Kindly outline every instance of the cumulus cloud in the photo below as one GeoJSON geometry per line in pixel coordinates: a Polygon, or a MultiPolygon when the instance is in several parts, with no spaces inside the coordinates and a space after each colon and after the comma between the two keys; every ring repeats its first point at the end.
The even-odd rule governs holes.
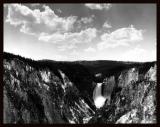
{"type": "Polygon", "coordinates": [[[112,28],[112,27],[110,23],[109,24],[107,20],[105,23],[104,21],[103,28],[112,28]]]}
{"type": "Polygon", "coordinates": [[[81,18],[81,19],[80,22],[81,20],[84,24],[89,23],[90,23],[94,20],[91,18],[83,17],[85,18],[81,18]]]}
{"type": "Polygon", "coordinates": [[[76,56],[79,55],[79,52],[75,50],[74,50],[70,53],[72,56],[76,56]]]}
{"type": "Polygon", "coordinates": [[[31,7],[37,7],[42,5],[38,3],[34,3],[29,5],[33,6],[31,7]]]}
{"type": "Polygon", "coordinates": [[[79,52],[77,50],[73,50],[73,51],[69,53],[69,60],[73,61],[78,60],[76,59],[80,57],[80,56],[79,52]]]}
{"type": "Polygon", "coordinates": [[[96,36],[96,34],[97,30],[94,28],[88,28],[84,30],[82,30],[79,32],[72,33],[68,33],[60,34],[62,33],[47,34],[43,33],[39,38],[39,40],[45,41],[48,42],[52,42],[54,43],[61,42],[65,41],[71,43],[88,43],[92,41],[96,36]]]}
{"type": "Polygon", "coordinates": [[[83,17],[79,20],[80,24],[81,22],[85,24],[93,22],[93,18],[96,16],[92,15],[91,17],[83,17]]]}
{"type": "Polygon", "coordinates": [[[88,52],[96,52],[96,50],[94,48],[90,47],[89,47],[83,51],[88,52]]]}
{"type": "Polygon", "coordinates": [[[77,48],[77,47],[74,42],[72,45],[72,43],[70,44],[64,44],[59,46],[58,49],[59,51],[63,51],[70,50],[77,48]]]}
{"type": "Polygon", "coordinates": [[[57,9],[57,12],[62,13],[62,10],[61,9],[57,9]]]}
{"type": "Polygon", "coordinates": [[[91,3],[90,4],[86,4],[84,5],[90,9],[95,10],[108,10],[113,6],[110,4],[96,4],[92,3],[94,4],[91,3]]]}
{"type": "MultiPolygon", "coordinates": [[[[93,28],[87,28],[78,32],[73,32],[74,26],[77,21],[85,23],[83,24],[90,23],[93,21],[94,15],[90,17],[83,17],[79,20],[77,20],[77,16],[61,17],[55,14],[55,13],[49,6],[43,5],[42,6],[43,10],[36,9],[32,9],[27,6],[20,4],[8,4],[8,12],[7,16],[6,21],[7,22],[16,27],[19,28],[20,32],[27,34],[37,36],[38,40],[46,42],[55,43],[59,43],[58,49],[62,51],[66,49],[73,49],[77,46],[74,44],[81,43],[87,43],[92,41],[96,36],[97,29],[93,28]],[[68,43],[66,44],[63,43],[68,43]]],[[[37,6],[41,6],[39,5],[34,5],[37,6]]]]}
{"type": "Polygon", "coordinates": [[[131,43],[138,42],[143,40],[143,36],[142,32],[143,34],[142,30],[138,30],[135,28],[134,27],[132,24],[130,27],[125,28],[121,28],[114,31],[110,33],[105,33],[100,37],[101,39],[100,43],[97,44],[98,49],[101,50],[107,48],[114,48],[120,46],[129,46],[130,44],[131,43]]]}
{"type": "Polygon", "coordinates": [[[136,47],[125,52],[121,55],[119,59],[123,60],[124,61],[129,61],[127,60],[134,61],[145,61],[149,60],[148,56],[148,52],[144,49],[141,48],[137,46],[138,47],[136,47]]]}
{"type": "Polygon", "coordinates": [[[73,24],[76,22],[77,18],[76,16],[62,17],[60,17],[54,13],[54,12],[50,7],[43,5],[44,10],[42,11],[41,11],[38,9],[33,9],[33,10],[28,7],[24,5],[18,4],[11,4],[9,5],[8,6],[8,13],[6,21],[12,25],[16,26],[20,26],[20,28],[21,32],[28,33],[28,34],[33,33],[37,35],[38,35],[43,32],[49,33],[58,32],[56,31],[62,32],[71,31],[72,27],[73,29],[73,24]]]}
{"type": "Polygon", "coordinates": [[[38,39],[39,40],[41,41],[55,43],[60,42],[65,40],[65,34],[59,33],[58,32],[56,33],[50,34],[42,32],[39,36],[38,39]]]}

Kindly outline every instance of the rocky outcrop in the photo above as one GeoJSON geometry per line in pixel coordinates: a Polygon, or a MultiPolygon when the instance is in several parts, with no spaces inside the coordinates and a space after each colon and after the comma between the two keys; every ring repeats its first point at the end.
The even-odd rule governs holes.
{"type": "Polygon", "coordinates": [[[110,76],[112,77],[106,78],[104,80],[102,86],[102,95],[107,99],[107,103],[110,104],[111,99],[111,95],[113,91],[113,90],[115,87],[115,76],[110,76]]]}
{"type": "Polygon", "coordinates": [[[126,87],[124,86],[130,83],[130,82],[134,82],[138,80],[138,70],[135,68],[131,68],[131,69],[123,71],[121,73],[118,79],[118,87],[126,87]]]}
{"type": "Polygon", "coordinates": [[[123,71],[120,75],[120,77],[123,76],[124,78],[124,82],[122,79],[121,85],[117,85],[113,91],[111,100],[110,104],[106,103],[102,108],[98,110],[94,117],[88,122],[91,123],[115,123],[117,124],[122,123],[120,124],[127,123],[156,123],[156,64],[155,66],[150,68],[147,72],[147,73],[143,75],[143,80],[139,79],[137,74],[139,73],[138,70],[134,72],[133,69],[131,69],[127,71],[123,71]],[[128,76],[129,77],[131,78],[129,80],[128,76]],[[132,73],[130,74],[127,73],[132,73]]]}
{"type": "Polygon", "coordinates": [[[156,81],[156,73],[157,67],[155,63],[155,66],[150,68],[146,74],[145,75],[145,79],[147,79],[149,81],[156,81]]]}
{"type": "Polygon", "coordinates": [[[57,76],[50,70],[46,68],[41,69],[41,68],[37,69],[18,59],[14,59],[10,60],[4,59],[3,63],[4,67],[4,75],[3,79],[4,85],[4,96],[3,100],[4,104],[4,123],[87,123],[94,113],[94,112],[82,97],[75,85],[68,78],[63,71],[59,70],[61,78],[57,76]]]}
{"type": "MultiPolygon", "coordinates": [[[[131,109],[125,113],[115,122],[118,123],[156,123],[156,82],[154,81],[143,81],[141,82],[135,82],[133,85],[133,86],[128,87],[123,90],[123,95],[124,95],[122,99],[125,101],[127,100],[129,101],[129,105],[127,107],[131,109]]],[[[126,110],[126,108],[122,109],[125,110],[126,110]]],[[[122,102],[121,100],[120,102],[122,102]]],[[[122,96],[122,93],[121,94],[122,96]]]]}

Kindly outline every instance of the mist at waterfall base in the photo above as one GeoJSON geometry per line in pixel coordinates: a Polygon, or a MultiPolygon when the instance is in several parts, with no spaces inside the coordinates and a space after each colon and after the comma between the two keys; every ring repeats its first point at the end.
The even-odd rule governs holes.
{"type": "Polygon", "coordinates": [[[94,103],[97,108],[99,108],[103,107],[104,103],[105,105],[106,97],[102,96],[102,83],[97,83],[97,86],[95,87],[93,99],[94,99],[94,103]]]}

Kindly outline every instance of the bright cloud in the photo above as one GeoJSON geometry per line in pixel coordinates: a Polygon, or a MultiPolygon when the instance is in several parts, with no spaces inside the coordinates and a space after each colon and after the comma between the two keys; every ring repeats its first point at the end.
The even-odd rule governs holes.
{"type": "Polygon", "coordinates": [[[61,9],[57,9],[57,12],[62,13],[62,10],[61,9]]]}
{"type": "Polygon", "coordinates": [[[65,44],[61,45],[58,47],[59,51],[63,51],[70,50],[77,48],[77,45],[76,47],[75,43],[71,44],[65,44]]]}
{"type": "Polygon", "coordinates": [[[41,6],[41,4],[37,3],[32,3],[34,4],[29,4],[33,7],[41,6]]]}
{"type": "Polygon", "coordinates": [[[42,41],[47,42],[55,43],[60,42],[65,40],[65,35],[61,33],[57,33],[59,32],[51,34],[46,33],[42,33],[39,35],[38,40],[42,41]]]}
{"type": "MultiPolygon", "coordinates": [[[[78,22],[77,20],[77,16],[61,17],[60,17],[54,13],[54,12],[49,6],[43,5],[44,10],[42,12],[38,9],[31,9],[28,7],[24,5],[18,4],[9,4],[8,7],[8,12],[6,22],[10,23],[12,25],[19,28],[20,32],[27,34],[37,36],[38,40],[46,42],[63,44],[58,47],[59,50],[63,51],[67,49],[74,49],[76,46],[73,44],[82,43],[87,43],[92,41],[96,36],[97,29],[93,28],[87,28],[78,32],[71,32],[73,28],[75,23],[78,22]],[[63,43],[67,42],[67,44],[63,43]]],[[[79,21],[85,24],[87,23],[91,23],[93,21],[94,15],[90,16],[92,17],[82,17],[79,21]]]]}
{"type": "Polygon", "coordinates": [[[90,47],[84,50],[86,52],[95,52],[96,50],[94,48],[90,47]]]}
{"type": "Polygon", "coordinates": [[[155,20],[154,11],[152,11],[153,7],[146,12],[146,7],[142,7],[139,5],[135,5],[128,8],[128,5],[122,6],[111,4],[97,3],[87,3],[83,5],[87,11],[85,14],[85,10],[79,6],[73,4],[71,5],[66,4],[62,5],[42,4],[4,4],[4,35],[5,46],[4,47],[6,51],[11,51],[14,53],[21,54],[27,57],[39,58],[41,59],[43,58],[63,60],[63,59],[70,60],[86,59],[87,60],[97,59],[122,60],[136,60],[142,61],[147,60],[156,59],[156,55],[155,24],[155,20]],[[140,29],[132,25],[130,26],[124,26],[129,23],[130,23],[130,19],[136,26],[138,22],[140,29]],[[131,9],[128,14],[124,14],[123,10],[127,10],[125,9],[131,9]],[[147,14],[151,14],[152,19],[148,21],[149,16],[147,14]],[[112,16],[116,14],[116,21],[112,16]],[[137,20],[133,20],[131,19],[137,16],[137,20]],[[143,30],[141,30],[142,28],[146,30],[145,35],[143,30]],[[142,11],[146,14],[137,13],[142,11]],[[72,10],[76,7],[77,11],[72,10]],[[136,47],[139,43],[140,47],[136,47]],[[149,13],[150,10],[153,13],[149,13]],[[37,43],[34,43],[36,39],[37,43]],[[139,6],[137,11],[137,6],[139,6]],[[120,23],[119,21],[124,21],[120,23]]]}
{"type": "MultiPolygon", "coordinates": [[[[139,47],[140,46],[136,46],[136,47],[125,52],[121,55],[119,59],[125,61],[129,61],[127,60],[132,61],[140,61],[144,62],[147,61],[151,61],[156,60],[156,50],[152,51],[150,51],[150,52],[144,49],[139,47]]],[[[118,58],[117,59],[118,61],[118,58]]]]}
{"type": "Polygon", "coordinates": [[[142,30],[138,30],[135,28],[134,27],[132,24],[130,27],[125,28],[121,28],[114,31],[110,33],[106,33],[102,35],[101,35],[100,39],[101,37],[101,42],[97,44],[98,49],[101,50],[107,48],[114,48],[118,46],[129,46],[130,44],[131,43],[138,42],[143,40],[143,37],[142,30]]]}
{"type": "Polygon", "coordinates": [[[32,33],[40,35],[39,34],[42,32],[51,33],[59,31],[60,32],[72,31],[70,30],[73,28],[73,24],[76,22],[77,18],[76,16],[62,17],[60,17],[54,13],[54,12],[50,7],[43,5],[44,10],[42,11],[38,10],[40,9],[35,9],[33,10],[28,7],[24,5],[18,4],[9,4],[8,7],[8,13],[7,17],[6,22],[8,22],[12,25],[16,26],[20,26],[20,28],[21,32],[28,33],[28,34],[32,33]]]}
{"type": "Polygon", "coordinates": [[[74,51],[70,52],[69,57],[70,55],[69,60],[73,61],[78,60],[76,59],[80,57],[80,56],[79,52],[76,50],[72,50],[74,51]]]}
{"type": "Polygon", "coordinates": [[[71,43],[88,43],[92,41],[96,36],[96,33],[98,31],[94,28],[90,28],[83,30],[79,32],[71,33],[65,33],[63,34],[59,33],[55,33],[50,35],[46,34],[43,33],[39,38],[39,40],[45,41],[48,42],[52,42],[54,43],[61,42],[65,41],[71,43]]]}
{"type": "Polygon", "coordinates": [[[103,25],[104,28],[112,28],[111,24],[107,23],[109,22],[107,20],[103,25]]]}
{"type": "Polygon", "coordinates": [[[113,6],[110,4],[93,4],[89,3],[91,4],[85,4],[85,6],[91,9],[96,10],[108,10],[113,6]]]}
{"type": "Polygon", "coordinates": [[[83,17],[79,20],[80,24],[81,22],[85,24],[93,22],[94,15],[90,16],[92,17],[83,17]]]}

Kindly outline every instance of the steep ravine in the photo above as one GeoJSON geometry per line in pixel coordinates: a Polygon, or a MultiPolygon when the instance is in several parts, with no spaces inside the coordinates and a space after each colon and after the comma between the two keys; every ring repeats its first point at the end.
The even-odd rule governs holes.
{"type": "MultiPolygon", "coordinates": [[[[115,81],[114,75],[105,79],[104,80],[103,84],[101,86],[103,85],[104,87],[101,92],[96,95],[100,95],[103,97],[103,101],[99,100],[102,104],[100,108],[98,104],[97,110],[94,117],[88,122],[91,123],[117,123],[115,124],[122,123],[156,123],[156,82],[157,84],[156,77],[156,64],[148,70],[145,74],[140,74],[138,70],[139,69],[133,68],[126,70],[122,71],[118,78],[118,81],[115,81]],[[104,102],[105,98],[106,100],[104,104],[104,102]]],[[[93,98],[97,98],[94,95],[93,98]]]]}
{"type": "Polygon", "coordinates": [[[86,66],[72,63],[44,62],[38,61],[38,62],[13,55],[5,54],[3,62],[4,71],[3,82],[3,106],[3,119],[4,123],[47,123],[51,124],[56,123],[69,123],[73,124],[88,123],[155,123],[156,121],[156,64],[145,67],[144,71],[138,66],[122,70],[115,74],[109,76],[105,76],[101,82],[96,82],[96,79],[86,66]]]}

